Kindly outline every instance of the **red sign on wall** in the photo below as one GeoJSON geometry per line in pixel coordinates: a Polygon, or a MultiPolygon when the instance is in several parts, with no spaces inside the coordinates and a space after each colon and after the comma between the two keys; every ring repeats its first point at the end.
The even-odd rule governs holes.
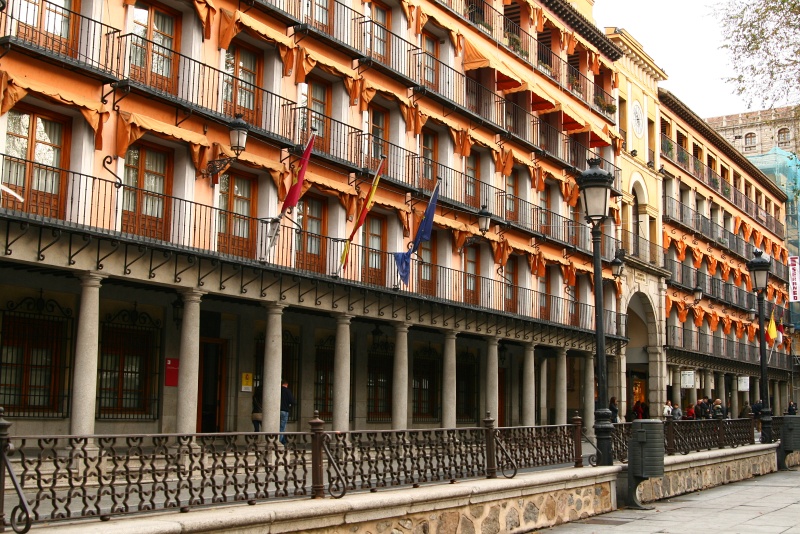
{"type": "Polygon", "coordinates": [[[166,360],[165,381],[165,386],[171,386],[173,387],[178,386],[179,364],[179,359],[175,358],[169,358],[166,360]]]}

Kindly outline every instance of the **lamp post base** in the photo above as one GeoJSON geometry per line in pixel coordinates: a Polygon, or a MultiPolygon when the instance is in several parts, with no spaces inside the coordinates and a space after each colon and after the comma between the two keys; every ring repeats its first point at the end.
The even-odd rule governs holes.
{"type": "Polygon", "coordinates": [[[599,408],[594,411],[595,417],[594,429],[597,442],[597,466],[609,466],[613,465],[612,441],[613,425],[611,422],[611,411],[607,408],[599,408]]]}
{"type": "Polygon", "coordinates": [[[773,443],[772,422],[772,410],[768,408],[766,409],[762,409],[761,414],[761,443],[773,443]]]}

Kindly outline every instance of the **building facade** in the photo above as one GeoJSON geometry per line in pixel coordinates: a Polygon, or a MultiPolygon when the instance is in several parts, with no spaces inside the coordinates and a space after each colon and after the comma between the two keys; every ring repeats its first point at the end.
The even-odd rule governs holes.
{"type": "Polygon", "coordinates": [[[287,429],[304,430],[315,411],[336,430],[478,425],[488,411],[501,424],[565,423],[574,409],[591,419],[594,407],[594,282],[607,284],[604,317],[609,355],[621,355],[626,337],[622,287],[613,280],[608,263],[620,248],[616,215],[603,228],[603,281],[592,280],[590,231],[583,220],[575,177],[597,156],[621,192],[615,66],[622,51],[587,19],[590,1],[575,8],[563,0],[501,3],[480,0],[316,2],[258,0],[248,5],[216,0],[13,2],[0,17],[2,94],[0,145],[3,156],[0,266],[2,373],[0,400],[18,435],[249,431],[254,386],[263,385],[264,431],[278,431],[281,380],[285,378],[297,399],[287,429]],[[411,259],[407,284],[400,278],[393,253],[407,251],[438,183],[438,200],[432,236],[411,259]],[[313,148],[299,205],[279,217],[309,141],[313,148]],[[229,124],[239,114],[251,127],[246,149],[236,158],[229,145],[229,124]],[[381,178],[363,226],[355,230],[379,165],[381,178]],[[481,232],[478,215],[489,212],[491,224],[481,232]],[[207,173],[210,161],[222,167],[219,173],[207,173]],[[341,257],[352,233],[346,265],[341,257]]]}
{"type": "Polygon", "coordinates": [[[670,92],[661,89],[658,94],[661,104],[660,141],[661,163],[659,168],[663,176],[663,235],[666,267],[671,271],[667,289],[665,334],[672,398],[683,397],[694,403],[702,395],[720,399],[736,414],[745,401],[752,402],[769,394],[774,413],[782,413],[787,405],[793,365],[788,337],[768,347],[770,393],[759,391],[759,348],[756,339],[758,323],[751,312],[757,308],[747,265],[757,247],[773,259],[766,296],[766,321],[773,317],[778,324],[786,315],[788,277],[785,217],[786,194],[738,150],[670,92]],[[692,294],[696,288],[702,292],[698,301],[692,294]]]}

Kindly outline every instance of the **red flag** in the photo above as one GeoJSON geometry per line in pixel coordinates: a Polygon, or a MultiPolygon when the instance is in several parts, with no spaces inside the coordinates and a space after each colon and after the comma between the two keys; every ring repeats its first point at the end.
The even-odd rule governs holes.
{"type": "Polygon", "coordinates": [[[283,204],[281,212],[282,214],[295,207],[298,203],[300,198],[305,175],[309,162],[315,136],[314,132],[309,136],[309,140],[301,158],[301,163],[295,180],[289,190],[283,204]]]}

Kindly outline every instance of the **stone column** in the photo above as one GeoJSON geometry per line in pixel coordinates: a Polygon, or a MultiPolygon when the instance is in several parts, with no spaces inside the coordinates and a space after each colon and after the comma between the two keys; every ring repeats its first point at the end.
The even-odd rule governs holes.
{"type": "Polygon", "coordinates": [[[732,380],[731,393],[731,403],[729,407],[729,413],[731,418],[738,418],[739,413],[740,409],[739,403],[738,380],[738,375],[734,375],[732,380]]]}
{"type": "Polygon", "coordinates": [[[742,398],[742,402],[746,402],[752,406],[753,401],[752,398],[752,392],[750,391],[751,387],[750,381],[750,377],[749,376],[747,377],[748,381],[748,391],[743,391],[741,392],[742,398]]]}
{"type": "Polygon", "coordinates": [[[683,404],[681,398],[681,369],[677,366],[672,366],[672,381],[671,392],[670,394],[673,405],[677,405],[683,409],[683,404]]]}
{"type": "Polygon", "coordinates": [[[660,346],[647,346],[649,379],[648,382],[648,402],[650,410],[650,415],[655,418],[661,414],[664,405],[666,401],[667,383],[667,374],[666,353],[660,346]]]}
{"type": "Polygon", "coordinates": [[[99,311],[101,281],[106,277],[89,272],[79,275],[81,290],[80,304],[75,346],[75,358],[71,407],[70,433],[74,435],[93,435],[95,431],[95,424],[97,389],[97,374],[99,350],[99,311]]]}
{"type": "Polygon", "coordinates": [[[498,350],[498,338],[494,337],[490,337],[487,341],[487,355],[485,388],[486,388],[486,411],[490,413],[491,417],[495,419],[498,426],[501,422],[499,420],[499,373],[498,350]]]}
{"type": "MultiPolygon", "coordinates": [[[[443,379],[442,398],[442,426],[445,428],[456,428],[456,371],[457,367],[456,362],[457,345],[456,341],[457,333],[454,331],[446,331],[444,343],[443,379]]],[[[491,416],[496,417],[494,413],[491,416]]]]}
{"type": "Polygon", "coordinates": [[[393,367],[392,414],[392,430],[408,429],[408,399],[409,369],[408,338],[409,324],[397,323],[395,326],[395,342],[393,367]]]}
{"type": "Polygon", "coordinates": [[[583,386],[582,386],[584,398],[583,399],[583,425],[589,435],[594,437],[594,428],[595,418],[594,414],[595,406],[595,380],[594,357],[593,353],[585,353],[584,358],[583,386]]]}
{"type": "Polygon", "coordinates": [[[278,433],[280,429],[280,412],[282,369],[282,315],[284,306],[273,303],[266,303],[267,319],[262,371],[262,431],[269,433],[278,433]]]}
{"type": "Polygon", "coordinates": [[[715,384],[717,396],[722,402],[726,409],[729,408],[727,396],[726,392],[725,377],[726,376],[724,372],[720,372],[716,374],[715,384]]]}
{"type": "Polygon", "coordinates": [[[538,405],[539,409],[539,425],[548,425],[548,398],[547,400],[548,392],[548,358],[542,358],[539,368],[539,401],[538,405]]]}
{"type": "Polygon", "coordinates": [[[205,293],[190,289],[182,292],[184,307],[180,336],[178,400],[177,421],[176,426],[178,434],[192,434],[197,432],[198,395],[200,359],[200,306],[201,298],[205,293]]]}
{"type": "Polygon", "coordinates": [[[535,351],[535,347],[533,343],[527,343],[524,348],[523,372],[522,381],[522,413],[521,426],[535,426],[536,404],[535,358],[534,355],[535,351]]]}
{"type": "Polygon", "coordinates": [[[788,409],[788,404],[789,400],[789,383],[786,381],[780,381],[779,384],[781,403],[782,413],[788,409]]]}
{"type": "Polygon", "coordinates": [[[688,391],[688,397],[687,404],[690,403],[696,405],[697,403],[698,397],[697,393],[698,389],[699,374],[697,370],[693,370],[695,371],[695,387],[689,388],[688,391]]]}
{"type": "Polygon", "coordinates": [[[344,314],[336,315],[336,336],[334,362],[333,385],[333,422],[332,427],[334,431],[344,432],[349,431],[350,423],[350,388],[351,354],[350,323],[352,316],[344,314]]]}
{"type": "Polygon", "coordinates": [[[627,357],[626,353],[627,347],[623,346],[620,354],[618,358],[619,385],[618,389],[617,402],[619,410],[619,421],[623,422],[629,411],[628,409],[627,384],[627,357]]]}
{"type": "Polygon", "coordinates": [[[708,369],[703,370],[704,376],[704,396],[706,396],[713,401],[711,384],[712,380],[712,371],[708,369]]]}
{"type": "Polygon", "coordinates": [[[750,376],[750,388],[752,392],[751,399],[751,404],[763,399],[761,395],[760,386],[760,381],[759,377],[754,377],[750,376]]]}
{"type": "Polygon", "coordinates": [[[771,385],[774,404],[773,405],[773,415],[779,416],[783,415],[783,405],[780,393],[779,380],[770,380],[770,385],[771,385]]]}
{"type": "Polygon", "coordinates": [[[556,348],[556,366],[555,389],[555,425],[563,425],[567,423],[567,379],[566,375],[567,371],[567,348],[556,348]]]}

